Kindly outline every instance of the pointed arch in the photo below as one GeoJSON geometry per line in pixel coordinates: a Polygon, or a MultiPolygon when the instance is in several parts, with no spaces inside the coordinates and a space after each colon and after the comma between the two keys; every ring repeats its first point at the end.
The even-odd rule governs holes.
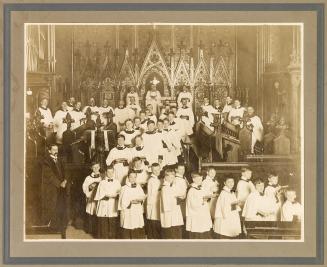
{"type": "Polygon", "coordinates": [[[231,81],[230,79],[228,70],[225,63],[224,58],[220,56],[216,65],[213,79],[213,83],[218,85],[222,85],[230,87],[231,85],[231,81]]]}
{"type": "Polygon", "coordinates": [[[205,61],[203,57],[204,56],[200,57],[198,64],[195,71],[193,84],[195,85],[199,83],[203,83],[209,80],[209,72],[205,61]]]}
{"type": "Polygon", "coordinates": [[[185,62],[183,58],[182,57],[178,63],[174,76],[173,86],[177,86],[181,84],[186,84],[184,85],[190,86],[191,84],[189,72],[186,66],[185,62]]]}

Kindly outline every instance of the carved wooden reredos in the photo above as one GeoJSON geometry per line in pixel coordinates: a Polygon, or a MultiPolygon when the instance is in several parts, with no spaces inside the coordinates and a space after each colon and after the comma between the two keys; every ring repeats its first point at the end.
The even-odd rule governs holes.
{"type": "Polygon", "coordinates": [[[174,99],[180,91],[181,85],[186,85],[194,95],[196,107],[202,102],[204,95],[212,99],[218,98],[222,100],[229,94],[235,96],[235,53],[234,44],[229,40],[221,40],[219,35],[212,37],[217,40],[204,46],[201,36],[201,32],[193,26],[184,26],[184,37],[179,36],[176,26],[165,26],[163,34],[159,25],[142,32],[142,25],[134,26],[133,36],[127,36],[122,45],[118,43],[124,38],[118,36],[124,32],[117,26],[106,26],[112,28],[112,36],[102,36],[106,39],[116,38],[116,44],[111,46],[109,41],[105,41],[105,45],[87,40],[74,43],[73,79],[73,90],[76,96],[85,101],[92,96],[101,102],[103,98],[108,98],[112,105],[116,105],[118,100],[123,98],[130,87],[134,86],[141,99],[144,99],[145,94],[150,87],[150,82],[154,79],[159,81],[157,87],[164,99],[174,99]],[[169,43],[166,37],[170,30],[169,43]],[[185,44],[186,38],[189,43],[185,44]]]}

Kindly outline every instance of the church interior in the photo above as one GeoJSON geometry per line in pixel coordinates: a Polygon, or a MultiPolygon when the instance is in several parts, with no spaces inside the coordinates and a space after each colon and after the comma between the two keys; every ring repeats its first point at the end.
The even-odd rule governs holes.
{"type": "MultiPolygon", "coordinates": [[[[27,25],[25,34],[26,44],[25,62],[26,66],[26,235],[35,238],[41,215],[40,186],[42,179],[40,170],[49,139],[59,144],[59,153],[64,159],[65,171],[71,182],[69,213],[73,239],[86,234],[77,231],[83,228],[85,204],[83,200],[82,183],[89,172],[94,156],[103,161],[107,146],[115,145],[116,137],[108,135],[103,142],[92,141],[92,134],[85,135],[85,125],[80,125],[71,131],[68,139],[64,132],[61,140],[53,139],[54,130],[46,128],[41,124],[42,116],[37,111],[43,99],[47,99],[53,117],[65,101],[69,106],[72,99],[81,103],[81,109],[91,104],[90,98],[100,108],[106,99],[114,114],[126,98],[132,87],[137,96],[141,110],[147,109],[147,94],[153,88],[160,93],[160,104],[153,112],[160,118],[161,108],[168,107],[169,111],[179,108],[179,94],[188,92],[191,98],[188,102],[194,115],[192,131],[182,143],[182,152],[179,158],[185,165],[188,172],[205,170],[212,167],[216,169],[218,182],[226,173],[238,177],[242,167],[252,168],[254,178],[266,179],[267,172],[278,171],[280,185],[290,185],[296,189],[297,198],[301,200],[301,170],[300,166],[301,148],[300,130],[301,80],[301,31],[299,26],[288,25],[110,25],[27,25]],[[236,103],[245,110],[245,114],[236,124],[224,111],[224,107],[236,103]],[[248,112],[255,114],[261,126],[249,124],[245,117],[248,112]],[[207,104],[219,111],[210,113],[206,108],[207,104]],[[256,130],[260,131],[260,136],[253,140],[256,130]]],[[[93,128],[103,134],[105,123],[95,119],[93,128]]],[[[66,116],[62,122],[71,125],[71,118],[66,116]]],[[[115,121],[119,129],[123,130],[124,122],[115,121]]]]}

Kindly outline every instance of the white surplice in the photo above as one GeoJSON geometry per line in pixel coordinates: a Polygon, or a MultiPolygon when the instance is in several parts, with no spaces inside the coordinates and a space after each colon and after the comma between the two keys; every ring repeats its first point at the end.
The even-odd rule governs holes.
{"type": "Polygon", "coordinates": [[[162,137],[156,131],[152,132],[147,131],[143,133],[142,138],[143,136],[143,141],[146,158],[150,165],[154,163],[158,163],[158,159],[159,155],[162,156],[162,137]]]}
{"type": "Polygon", "coordinates": [[[94,186],[94,188],[90,190],[90,185],[94,183],[98,184],[102,179],[101,176],[94,178],[94,173],[91,173],[91,175],[87,176],[84,181],[82,187],[84,193],[86,197],[86,213],[90,214],[91,215],[95,215],[96,213],[96,208],[97,202],[94,198],[94,190],[96,190],[94,186]],[[93,194],[93,198],[92,196],[93,194]]]}
{"type": "Polygon", "coordinates": [[[48,108],[39,107],[38,109],[41,114],[43,118],[41,120],[41,124],[42,122],[45,127],[50,127],[48,126],[54,122],[54,121],[51,110],[48,108]]]}
{"type": "Polygon", "coordinates": [[[125,137],[125,145],[129,147],[131,147],[133,145],[134,139],[138,134],[139,136],[139,132],[134,130],[128,130],[126,129],[122,131],[119,133],[125,137]]]}
{"type": "Polygon", "coordinates": [[[240,205],[242,208],[249,194],[255,191],[255,187],[251,180],[245,180],[245,179],[241,177],[241,178],[238,182],[236,189],[236,192],[237,198],[240,202],[240,205]]]}
{"type": "MultiPolygon", "coordinates": [[[[205,196],[212,196],[212,195],[217,193],[218,189],[218,182],[214,180],[211,177],[207,176],[206,176],[202,183],[202,188],[205,193],[205,196]]],[[[207,201],[210,211],[211,217],[214,218],[215,210],[218,197],[219,196],[213,196],[208,203],[207,201]]]]}
{"type": "Polygon", "coordinates": [[[160,220],[160,200],[161,182],[158,177],[152,174],[149,180],[148,179],[147,190],[147,203],[146,201],[147,206],[146,211],[146,215],[148,220],[160,220]]]}
{"type": "Polygon", "coordinates": [[[128,181],[125,183],[127,184],[122,187],[119,199],[118,209],[121,211],[120,216],[120,224],[122,228],[129,229],[133,229],[140,228],[144,227],[143,210],[142,203],[132,204],[131,201],[136,200],[144,199],[145,195],[143,190],[140,185],[136,184],[136,187],[132,187],[131,183],[128,181]]]}
{"type": "Polygon", "coordinates": [[[182,136],[194,134],[193,133],[194,119],[194,115],[192,109],[188,107],[184,108],[185,107],[182,107],[177,110],[176,117],[180,119],[180,124],[181,128],[182,136]]]}
{"type": "MultiPolygon", "coordinates": [[[[125,159],[129,164],[130,160],[130,152],[128,148],[124,147],[114,147],[109,153],[107,158],[106,161],[107,166],[111,165],[115,160],[118,161],[125,159]]],[[[122,184],[128,173],[129,167],[130,166],[124,166],[123,162],[115,162],[114,164],[115,178],[122,184]]]]}
{"type": "Polygon", "coordinates": [[[58,110],[55,115],[54,118],[54,131],[56,134],[56,139],[57,143],[61,144],[62,143],[62,139],[63,133],[64,132],[67,130],[67,124],[62,121],[65,119],[68,112],[69,111],[58,110]]]}
{"type": "Polygon", "coordinates": [[[206,201],[204,201],[204,197],[207,193],[201,188],[194,184],[192,184],[188,192],[186,202],[186,231],[201,233],[209,231],[212,227],[212,222],[209,207],[206,201]]]}
{"type": "Polygon", "coordinates": [[[161,95],[159,91],[158,90],[156,91],[149,90],[146,94],[146,100],[145,102],[146,106],[150,104],[151,104],[153,108],[152,111],[153,114],[157,114],[158,110],[161,105],[161,95]]]}
{"type": "Polygon", "coordinates": [[[177,101],[178,107],[182,107],[182,99],[184,98],[188,99],[187,105],[188,107],[192,107],[193,99],[193,97],[191,93],[189,92],[185,92],[181,91],[178,95],[177,101]]]}
{"type": "Polygon", "coordinates": [[[118,197],[121,189],[121,185],[118,180],[114,179],[110,179],[107,177],[99,183],[97,191],[95,196],[95,200],[98,201],[97,204],[96,215],[99,217],[117,217],[118,215],[118,197]]]}
{"type": "Polygon", "coordinates": [[[230,191],[230,189],[225,186],[221,192],[218,198],[215,212],[214,231],[218,234],[230,237],[234,237],[238,236],[241,232],[241,226],[239,213],[240,209],[238,206],[236,209],[232,209],[232,204],[237,201],[236,195],[230,191]]]}
{"type": "Polygon", "coordinates": [[[254,192],[250,193],[246,200],[245,204],[243,208],[242,216],[244,217],[246,221],[270,221],[274,220],[273,215],[276,209],[276,203],[266,196],[263,194],[262,196],[256,189],[254,192]],[[267,215],[265,216],[262,214],[266,213],[267,215]]]}
{"type": "Polygon", "coordinates": [[[258,116],[252,116],[254,117],[250,117],[248,122],[246,123],[253,125],[251,148],[251,152],[253,153],[254,151],[254,147],[256,142],[259,141],[259,142],[262,141],[263,137],[263,126],[261,120],[258,116]]]}
{"type": "Polygon", "coordinates": [[[184,224],[183,219],[181,208],[177,203],[177,196],[176,191],[174,186],[169,184],[166,180],[165,182],[164,180],[161,192],[160,205],[160,216],[161,226],[164,228],[168,228],[174,226],[179,226],[184,224]]]}
{"type": "Polygon", "coordinates": [[[289,221],[289,222],[293,221],[295,215],[297,218],[297,219],[301,221],[303,217],[304,212],[303,207],[300,203],[297,202],[293,203],[290,201],[286,200],[282,207],[281,214],[281,221],[289,221]]]}
{"type": "Polygon", "coordinates": [[[70,113],[71,116],[74,121],[71,125],[71,129],[73,130],[77,128],[82,125],[81,120],[85,118],[85,114],[81,111],[79,111],[75,109],[73,109],[70,113]]]}
{"type": "Polygon", "coordinates": [[[275,221],[279,220],[280,219],[281,207],[282,203],[280,198],[278,195],[278,186],[272,185],[269,183],[265,189],[264,194],[266,196],[273,202],[276,203],[276,208],[275,212],[272,216],[272,220],[275,221]]]}
{"type": "Polygon", "coordinates": [[[91,118],[94,122],[96,121],[97,117],[97,116],[99,113],[99,107],[97,106],[91,106],[87,105],[89,106],[85,106],[82,111],[83,111],[84,115],[85,114],[87,109],[90,108],[92,113],[91,118]]]}

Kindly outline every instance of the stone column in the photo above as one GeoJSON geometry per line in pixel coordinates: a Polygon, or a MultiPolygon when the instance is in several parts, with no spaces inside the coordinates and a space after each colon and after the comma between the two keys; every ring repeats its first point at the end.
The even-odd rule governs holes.
{"type": "Polygon", "coordinates": [[[290,77],[290,102],[292,106],[290,110],[290,116],[291,120],[290,122],[292,137],[292,152],[300,152],[300,144],[301,114],[301,34],[299,26],[293,26],[293,46],[292,53],[290,56],[291,60],[288,69],[290,77]]]}

